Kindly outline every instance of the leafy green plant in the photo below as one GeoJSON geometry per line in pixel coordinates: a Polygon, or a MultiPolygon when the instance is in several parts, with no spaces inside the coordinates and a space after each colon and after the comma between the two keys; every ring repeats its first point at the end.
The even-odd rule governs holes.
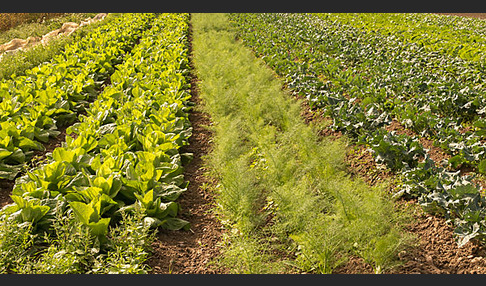
{"type": "MultiPolygon", "coordinates": [[[[43,143],[47,143],[50,137],[55,137],[60,133],[57,128],[71,124],[77,120],[77,113],[83,112],[99,91],[103,82],[114,70],[113,65],[119,64],[126,51],[134,45],[144,24],[143,21],[149,21],[151,15],[139,16],[140,21],[128,21],[122,26],[118,26],[123,19],[117,18],[93,30],[85,37],[78,37],[76,41],[66,46],[62,54],[57,55],[47,62],[26,70],[24,75],[14,75],[7,79],[3,79],[0,84],[1,103],[0,108],[0,132],[3,138],[10,137],[9,141],[3,143],[10,146],[5,150],[6,146],[2,147],[0,159],[1,169],[0,178],[13,180],[20,171],[22,166],[32,158],[33,150],[45,150],[43,143]],[[101,55],[99,49],[104,50],[101,55]]],[[[138,17],[133,15],[125,15],[129,18],[138,17]]]]}
{"type": "MultiPolygon", "coordinates": [[[[78,117],[78,122],[67,129],[66,142],[49,154],[45,163],[18,178],[12,193],[26,202],[16,199],[21,205],[15,203],[2,210],[10,213],[19,212],[22,219],[32,220],[34,235],[41,227],[50,235],[57,235],[53,221],[55,216],[73,214],[73,219],[89,232],[89,241],[98,245],[96,257],[90,256],[87,268],[82,267],[80,271],[103,272],[93,264],[102,265],[104,259],[114,248],[111,228],[143,210],[141,221],[145,221],[143,233],[160,226],[171,229],[189,229],[190,224],[176,217],[180,206],[174,201],[185,190],[187,185],[182,174],[181,155],[177,149],[186,144],[191,134],[186,105],[190,97],[184,73],[187,63],[187,48],[185,35],[188,31],[188,14],[127,14],[123,25],[112,22],[112,26],[97,30],[96,35],[110,42],[112,28],[119,32],[103,54],[95,52],[98,47],[96,38],[87,40],[66,49],[64,53],[70,62],[84,43],[89,46],[82,58],[72,64],[91,65],[94,71],[87,81],[73,80],[73,88],[68,99],[62,108],[93,100],[92,104],[84,104],[86,114],[78,117]],[[91,99],[93,88],[112,74],[112,86],[104,89],[96,98],[91,99]],[[168,36],[159,37],[163,32],[168,36]]],[[[147,254],[133,253],[133,266],[116,266],[117,260],[111,261],[110,271],[135,272],[144,271],[136,257],[143,258],[147,254]]],[[[36,85],[46,87],[64,77],[54,74],[47,77],[47,83],[40,77],[36,85]]],[[[41,100],[48,104],[61,102],[40,92],[41,100]]],[[[40,67],[31,75],[52,73],[48,67],[40,67]]],[[[51,261],[57,261],[48,250],[45,257],[51,261]]],[[[124,259],[119,248],[118,257],[109,259],[124,259]]],[[[64,262],[69,263],[76,260],[74,255],[64,262]]],[[[25,270],[34,262],[28,261],[25,270]]],[[[38,267],[48,267],[42,262],[38,267]]],[[[60,252],[55,246],[52,251],[60,252]]],[[[138,247],[136,251],[145,251],[138,247]]],[[[56,238],[49,237],[49,242],[56,238]]],[[[62,68],[61,74],[67,70],[62,68]]]]}
{"type": "Polygon", "coordinates": [[[89,228],[92,234],[100,238],[101,238],[107,235],[110,218],[101,218],[102,211],[101,204],[103,200],[95,196],[88,204],[81,202],[71,201],[69,204],[73,210],[76,215],[76,218],[82,223],[89,228]]]}

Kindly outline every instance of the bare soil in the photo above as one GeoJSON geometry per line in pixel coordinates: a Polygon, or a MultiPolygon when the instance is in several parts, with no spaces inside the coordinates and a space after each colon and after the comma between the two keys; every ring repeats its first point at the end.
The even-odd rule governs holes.
{"type": "MultiPolygon", "coordinates": [[[[205,127],[211,124],[208,115],[193,109],[189,116],[193,128],[193,132],[188,145],[182,152],[192,152],[195,156],[185,167],[184,177],[189,181],[188,189],[178,198],[181,208],[179,217],[190,222],[191,226],[190,231],[179,231],[159,230],[157,239],[152,245],[152,254],[147,263],[152,269],[152,274],[219,274],[227,272],[212,261],[220,256],[220,246],[223,229],[221,224],[211,210],[214,206],[214,195],[205,186],[216,184],[205,176],[205,170],[202,157],[210,151],[211,132],[205,127]]],[[[197,93],[193,93],[193,101],[200,105],[197,93]]]]}
{"type": "Polygon", "coordinates": [[[12,191],[15,183],[13,180],[0,179],[0,208],[1,208],[8,204],[13,203],[12,199],[10,197],[12,191]]]}
{"type": "MultiPolygon", "coordinates": [[[[191,101],[196,104],[189,114],[189,119],[193,128],[192,135],[189,139],[189,144],[180,151],[193,153],[193,158],[184,168],[184,176],[189,183],[187,190],[177,199],[181,207],[180,218],[190,221],[191,227],[189,231],[177,231],[159,230],[157,239],[152,245],[152,254],[147,263],[152,270],[150,274],[221,274],[228,273],[228,270],[217,265],[216,261],[220,255],[220,245],[222,241],[223,229],[222,225],[213,212],[214,207],[214,194],[210,191],[217,183],[205,176],[204,156],[211,151],[211,145],[212,133],[208,127],[212,124],[209,114],[200,111],[201,101],[199,97],[198,80],[195,74],[191,71],[191,101]]],[[[192,26],[190,25],[190,34],[189,38],[190,48],[190,60],[191,70],[194,70],[192,55],[192,26]]]]}

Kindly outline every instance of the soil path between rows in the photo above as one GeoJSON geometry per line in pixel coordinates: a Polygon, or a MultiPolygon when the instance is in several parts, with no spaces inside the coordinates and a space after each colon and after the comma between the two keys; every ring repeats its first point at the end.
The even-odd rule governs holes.
{"type": "Polygon", "coordinates": [[[189,182],[188,189],[177,199],[181,207],[180,218],[190,221],[191,227],[189,231],[172,231],[160,229],[157,235],[157,239],[152,245],[152,254],[147,262],[151,269],[151,274],[221,274],[228,273],[227,269],[223,269],[214,262],[220,255],[220,245],[222,241],[223,229],[222,225],[213,212],[215,202],[214,195],[207,186],[214,186],[216,183],[205,176],[204,158],[211,150],[212,133],[208,127],[212,124],[209,115],[201,110],[202,101],[199,97],[198,83],[192,58],[192,25],[189,24],[190,33],[189,37],[191,74],[191,101],[195,103],[195,107],[189,112],[189,119],[193,128],[192,135],[189,139],[189,145],[183,147],[181,153],[188,152],[193,153],[193,158],[184,168],[184,177],[189,182]]]}

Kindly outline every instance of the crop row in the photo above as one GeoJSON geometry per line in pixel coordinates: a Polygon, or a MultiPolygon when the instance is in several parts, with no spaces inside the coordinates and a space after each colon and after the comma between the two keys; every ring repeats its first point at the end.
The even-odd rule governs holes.
{"type": "MultiPolygon", "coordinates": [[[[465,165],[476,169],[481,173],[486,173],[486,146],[483,142],[486,124],[484,117],[486,90],[484,86],[485,76],[483,62],[467,61],[459,57],[452,57],[438,51],[424,47],[422,42],[414,38],[404,40],[399,28],[395,33],[389,31],[386,35],[371,33],[374,21],[378,16],[361,16],[363,24],[354,23],[353,28],[349,27],[346,37],[351,40],[356,31],[365,29],[365,36],[358,37],[357,41],[367,43],[374,52],[366,56],[367,63],[356,63],[354,68],[361,72],[365,71],[370,82],[360,86],[364,94],[361,98],[367,103],[372,102],[378,104],[380,109],[392,114],[405,126],[418,134],[428,137],[452,157],[449,162],[454,169],[465,165]],[[374,87],[375,82],[385,89],[384,96],[366,97],[371,86],[378,95],[381,91],[374,87]]],[[[347,21],[347,14],[332,15],[319,15],[330,21],[347,21]]],[[[444,28],[437,22],[434,30],[448,34],[449,28],[444,28]]],[[[347,61],[361,58],[353,51],[345,56],[347,61]]],[[[440,46],[454,47],[454,41],[443,41],[440,46]]],[[[403,14],[394,17],[398,19],[402,17],[405,24],[409,16],[403,14]]],[[[380,25],[391,30],[396,24],[380,25]]],[[[479,46],[475,51],[481,55],[483,50],[479,46]]],[[[357,48],[365,46],[357,44],[357,48]]],[[[359,94],[354,95],[359,98],[359,94]]]]}
{"type": "Polygon", "coordinates": [[[480,186],[475,184],[472,176],[462,176],[453,169],[465,164],[484,171],[485,150],[482,141],[482,111],[485,107],[483,66],[480,62],[468,61],[431,50],[391,33],[378,33],[364,26],[356,27],[346,24],[346,15],[262,14],[233,14],[231,18],[238,28],[239,36],[285,80],[287,86],[296,93],[306,97],[312,106],[322,108],[333,120],[333,127],[346,133],[358,143],[367,145],[374,154],[376,161],[403,175],[403,185],[400,193],[418,197],[420,202],[431,211],[442,213],[455,225],[460,244],[464,244],[472,238],[484,239],[486,233],[485,214],[485,200],[480,194],[480,186]],[[419,136],[430,138],[452,155],[446,166],[432,160],[419,140],[419,136]],[[394,119],[416,132],[416,137],[387,131],[387,127],[394,119]],[[465,125],[472,130],[464,132],[465,125]]]}
{"type": "MultiPolygon", "coordinates": [[[[182,160],[191,159],[191,154],[180,154],[179,148],[186,144],[191,132],[187,114],[189,95],[189,84],[186,78],[188,71],[188,24],[189,18],[187,14],[176,14],[144,15],[137,16],[151,21],[151,28],[140,32],[139,41],[117,66],[109,79],[110,85],[106,86],[96,99],[86,107],[86,114],[79,116],[79,121],[67,129],[66,142],[48,155],[47,162],[17,179],[11,196],[14,202],[1,210],[4,221],[33,224],[33,232],[52,232],[52,224],[57,214],[74,213],[75,219],[84,225],[103,247],[108,247],[108,229],[120,220],[123,214],[139,212],[143,213],[143,222],[145,226],[173,229],[189,228],[189,223],[176,217],[180,207],[175,201],[187,186],[183,176],[182,160]]],[[[123,31],[130,30],[126,26],[123,31]]]]}
{"type": "Polygon", "coordinates": [[[82,38],[77,38],[70,44],[66,46],[64,52],[54,56],[52,60],[26,71],[24,75],[15,75],[0,82],[0,139],[0,179],[6,179],[13,180],[31,158],[36,150],[45,151],[44,143],[48,142],[50,137],[55,137],[60,133],[58,129],[63,126],[67,126],[75,122],[78,114],[85,111],[90,101],[94,99],[104,83],[114,71],[114,67],[122,61],[125,54],[134,46],[142,31],[148,28],[153,15],[143,14],[127,14],[114,18],[82,38]]]}
{"type": "Polygon", "coordinates": [[[458,57],[465,60],[479,61],[484,59],[484,53],[486,50],[484,39],[486,36],[486,30],[482,20],[468,17],[447,16],[427,13],[343,13],[341,14],[327,14],[318,16],[330,17],[330,20],[337,20],[342,23],[360,28],[365,28],[374,32],[389,36],[397,37],[404,41],[417,43],[425,49],[434,52],[442,53],[451,57],[458,57]]]}

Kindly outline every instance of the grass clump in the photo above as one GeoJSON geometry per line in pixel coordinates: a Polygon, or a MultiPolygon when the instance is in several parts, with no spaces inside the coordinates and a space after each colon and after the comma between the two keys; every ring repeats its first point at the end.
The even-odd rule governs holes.
{"type": "Polygon", "coordinates": [[[373,266],[377,273],[392,267],[396,262],[396,254],[408,241],[399,224],[400,218],[405,214],[397,213],[392,200],[382,187],[371,188],[361,181],[352,179],[344,170],[345,140],[319,139],[312,127],[305,124],[300,115],[301,105],[281,89],[282,83],[276,79],[271,71],[235,38],[234,30],[224,14],[193,14],[193,42],[194,60],[205,110],[212,116],[214,133],[214,148],[207,160],[211,174],[220,182],[217,199],[218,211],[226,227],[231,230],[226,238],[225,256],[221,261],[238,273],[330,273],[353,255],[362,257],[373,266]]]}

